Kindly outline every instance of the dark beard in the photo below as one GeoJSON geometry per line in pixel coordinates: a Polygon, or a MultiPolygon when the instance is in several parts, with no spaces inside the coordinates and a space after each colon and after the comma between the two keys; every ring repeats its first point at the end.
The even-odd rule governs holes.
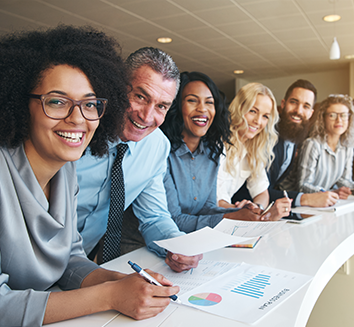
{"type": "Polygon", "coordinates": [[[280,120],[278,124],[277,125],[277,129],[279,133],[279,134],[284,140],[288,140],[297,145],[301,144],[305,139],[308,135],[309,127],[309,120],[302,120],[301,124],[297,124],[292,122],[289,117],[290,115],[288,114],[283,110],[280,115],[280,120]]]}

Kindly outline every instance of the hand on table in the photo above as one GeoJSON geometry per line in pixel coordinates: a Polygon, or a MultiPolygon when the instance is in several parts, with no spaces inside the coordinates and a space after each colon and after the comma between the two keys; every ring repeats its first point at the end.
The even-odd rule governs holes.
{"type": "Polygon", "coordinates": [[[347,199],[350,194],[351,196],[351,189],[348,187],[343,186],[336,190],[333,190],[333,192],[337,193],[339,195],[339,199],[347,199]]]}
{"type": "Polygon", "coordinates": [[[326,207],[334,205],[338,200],[339,199],[339,195],[335,192],[329,191],[325,191],[327,192],[320,192],[303,194],[301,197],[300,202],[301,206],[320,207],[326,207]]]}
{"type": "Polygon", "coordinates": [[[201,254],[193,256],[186,256],[179,254],[175,254],[168,251],[165,261],[169,266],[171,269],[177,272],[181,272],[185,270],[189,270],[192,268],[196,268],[198,265],[199,261],[203,258],[203,254],[201,254]]]}
{"type": "Polygon", "coordinates": [[[247,208],[251,209],[252,208],[259,208],[256,204],[249,200],[247,200],[243,199],[245,200],[235,202],[235,207],[238,208],[242,208],[246,206],[247,204],[247,208]]]}
{"type": "Polygon", "coordinates": [[[258,221],[261,219],[261,209],[257,206],[252,203],[248,203],[243,206],[240,210],[224,214],[223,218],[225,218],[237,220],[258,221]]]}

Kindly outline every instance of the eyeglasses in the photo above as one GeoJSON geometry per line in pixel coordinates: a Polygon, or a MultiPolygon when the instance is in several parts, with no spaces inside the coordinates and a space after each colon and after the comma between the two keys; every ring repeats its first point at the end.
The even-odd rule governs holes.
{"type": "Polygon", "coordinates": [[[75,107],[75,106],[79,106],[82,115],[86,120],[93,121],[100,119],[103,115],[105,111],[108,100],[101,98],[91,98],[78,101],[69,98],[64,96],[57,96],[49,94],[42,95],[31,94],[30,93],[28,97],[41,100],[43,110],[46,116],[52,119],[59,120],[65,119],[71,115],[75,107]]]}
{"type": "Polygon", "coordinates": [[[344,121],[348,120],[350,115],[349,113],[326,113],[326,117],[327,115],[330,120],[337,120],[338,116],[344,121]]]}

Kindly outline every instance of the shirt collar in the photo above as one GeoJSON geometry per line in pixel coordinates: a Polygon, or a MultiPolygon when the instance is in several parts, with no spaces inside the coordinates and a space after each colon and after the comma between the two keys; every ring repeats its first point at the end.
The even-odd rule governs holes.
{"type": "Polygon", "coordinates": [[[340,139],[336,147],[335,151],[332,150],[328,144],[326,140],[324,143],[324,147],[326,151],[333,154],[333,153],[337,153],[340,150],[345,148],[342,144],[340,139]]]}
{"type": "Polygon", "coordinates": [[[201,140],[198,147],[193,154],[191,152],[187,146],[185,142],[181,141],[183,142],[181,146],[175,151],[175,153],[177,156],[181,156],[187,153],[190,153],[192,156],[196,156],[200,154],[204,154],[206,150],[205,147],[203,140],[202,142],[201,140]]]}
{"type": "Polygon", "coordinates": [[[108,146],[111,153],[111,151],[116,151],[115,149],[118,144],[122,143],[126,143],[128,146],[129,150],[132,155],[134,154],[134,151],[137,145],[137,142],[131,141],[126,142],[122,142],[121,139],[118,139],[118,141],[112,142],[108,142],[108,146]]]}

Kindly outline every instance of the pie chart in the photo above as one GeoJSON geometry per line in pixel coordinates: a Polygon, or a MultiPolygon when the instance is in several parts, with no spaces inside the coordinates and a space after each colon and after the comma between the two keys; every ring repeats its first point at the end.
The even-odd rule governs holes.
{"type": "Polygon", "coordinates": [[[190,296],[188,299],[188,301],[192,304],[200,306],[212,306],[217,304],[221,302],[222,298],[220,295],[213,293],[200,293],[190,296]]]}

